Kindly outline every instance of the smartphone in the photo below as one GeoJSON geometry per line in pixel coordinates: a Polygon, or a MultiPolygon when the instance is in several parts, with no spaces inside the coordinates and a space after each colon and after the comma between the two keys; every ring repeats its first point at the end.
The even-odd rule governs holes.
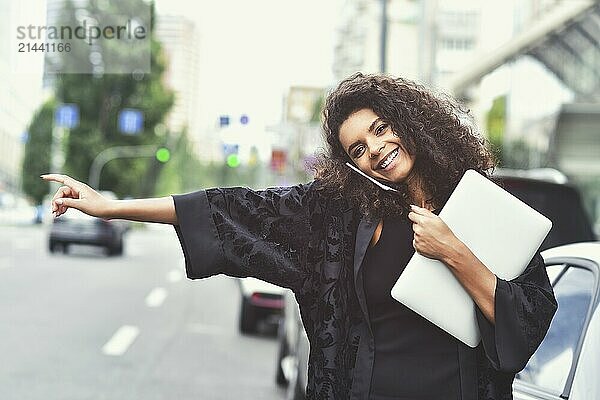
{"type": "Polygon", "coordinates": [[[385,190],[390,191],[398,192],[398,190],[384,184],[369,176],[363,172],[359,170],[359,169],[348,162],[344,163],[351,168],[351,169],[370,180],[381,188],[385,190]]]}

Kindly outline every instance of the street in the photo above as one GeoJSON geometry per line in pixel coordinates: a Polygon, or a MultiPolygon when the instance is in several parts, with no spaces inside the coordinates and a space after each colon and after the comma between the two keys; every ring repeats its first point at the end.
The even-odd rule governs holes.
{"type": "Polygon", "coordinates": [[[239,290],[235,279],[223,276],[196,281],[185,278],[183,256],[173,227],[156,225],[150,229],[133,229],[127,234],[124,257],[105,257],[100,249],[74,245],[69,255],[47,253],[47,226],[0,227],[0,355],[0,398],[4,400],[55,400],[212,399],[282,399],[284,391],[275,385],[276,338],[271,335],[243,336],[238,332],[239,290]]]}

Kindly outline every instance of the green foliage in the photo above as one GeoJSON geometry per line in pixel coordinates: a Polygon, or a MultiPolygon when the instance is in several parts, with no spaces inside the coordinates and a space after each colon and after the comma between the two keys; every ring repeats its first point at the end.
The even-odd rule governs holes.
{"type": "Polygon", "coordinates": [[[314,102],[312,113],[310,120],[311,123],[315,123],[320,124],[321,122],[321,114],[324,106],[325,100],[325,93],[323,93],[315,103],[314,102]]]}
{"type": "MultiPolygon", "coordinates": [[[[164,119],[174,102],[174,94],[163,85],[162,78],[166,63],[160,44],[152,38],[150,61],[151,72],[147,74],[104,74],[98,73],[80,74],[58,73],[55,85],[57,99],[62,103],[76,103],[80,110],[80,125],[70,131],[66,149],[64,171],[77,179],[88,181],[90,167],[95,157],[106,148],[116,146],[131,146],[152,144],[163,145],[165,138],[157,134],[155,129],[164,119]],[[144,118],[143,131],[136,135],[124,135],[119,132],[117,124],[119,112],[125,108],[133,108],[142,111],[144,118]]],[[[99,189],[113,191],[119,196],[143,197],[153,194],[155,182],[161,167],[154,165],[155,158],[121,158],[110,161],[102,168],[99,189]]],[[[110,15],[129,14],[144,2],[143,0],[129,0],[116,2],[101,2],[91,1],[86,10],[88,14],[101,21],[110,15]]],[[[69,1],[66,6],[63,14],[69,23],[75,24],[75,9],[69,1]]],[[[109,51],[115,51],[114,46],[123,46],[116,51],[128,51],[129,46],[121,41],[104,41],[101,45],[113,47],[109,51]]],[[[81,57],[77,62],[89,59],[90,54],[74,54],[67,57],[81,57]]],[[[67,58],[61,62],[69,62],[67,58]]]]}
{"type": "Polygon", "coordinates": [[[486,128],[493,152],[494,152],[501,166],[504,166],[505,160],[504,161],[505,155],[503,149],[503,144],[506,121],[506,103],[507,99],[505,94],[494,99],[492,106],[487,114],[486,123],[486,128]]]}
{"type": "Polygon", "coordinates": [[[56,104],[52,98],[43,104],[33,117],[28,128],[29,138],[25,148],[24,156],[22,165],[23,191],[34,200],[36,204],[41,204],[44,197],[49,191],[49,183],[40,179],[39,175],[50,172],[50,152],[52,137],[52,124],[54,112],[56,104]]]}

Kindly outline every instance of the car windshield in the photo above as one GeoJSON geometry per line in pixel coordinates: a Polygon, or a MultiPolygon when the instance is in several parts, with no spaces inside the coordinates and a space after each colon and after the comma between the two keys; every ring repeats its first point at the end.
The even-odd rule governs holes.
{"type": "Polygon", "coordinates": [[[564,244],[596,240],[578,193],[570,186],[530,180],[524,180],[505,178],[501,180],[502,186],[511,193],[550,219],[553,224],[552,229],[542,244],[541,250],[564,244]]]}

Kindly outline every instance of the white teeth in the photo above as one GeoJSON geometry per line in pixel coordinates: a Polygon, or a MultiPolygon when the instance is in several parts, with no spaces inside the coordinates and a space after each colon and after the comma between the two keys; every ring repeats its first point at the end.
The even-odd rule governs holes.
{"type": "Polygon", "coordinates": [[[388,156],[381,166],[381,169],[383,169],[387,167],[392,160],[396,157],[398,153],[398,149],[396,149],[388,156]]]}

